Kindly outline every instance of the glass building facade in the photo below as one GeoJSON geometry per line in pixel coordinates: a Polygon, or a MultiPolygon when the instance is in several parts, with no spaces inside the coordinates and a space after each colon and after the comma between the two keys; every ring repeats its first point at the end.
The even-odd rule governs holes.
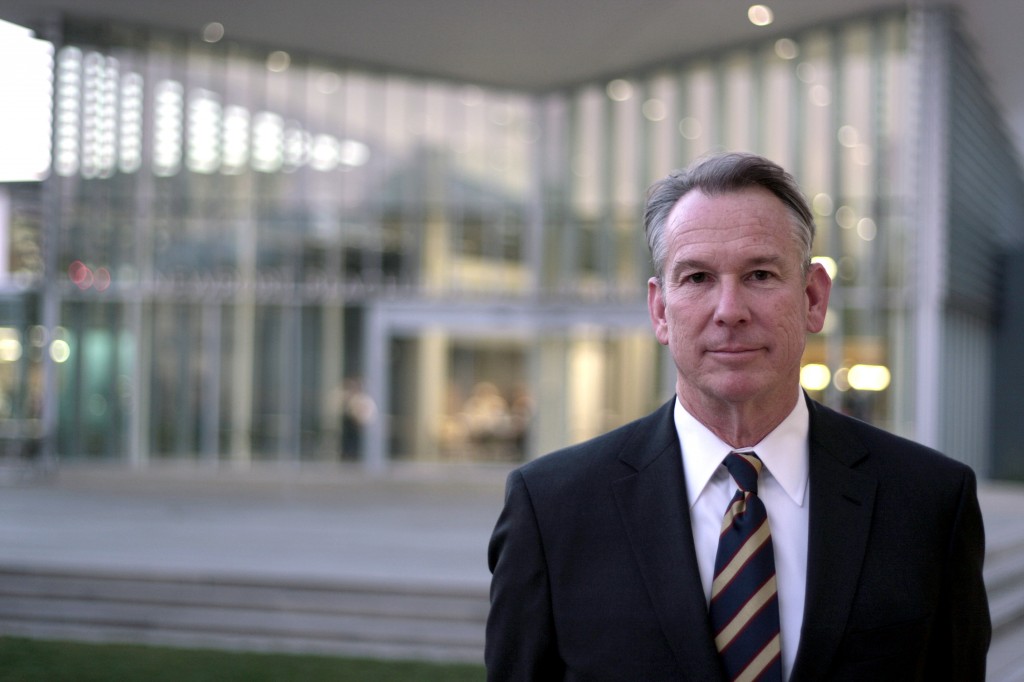
{"type": "Polygon", "coordinates": [[[648,184],[711,149],[742,149],[766,154],[796,174],[811,201],[819,225],[814,251],[836,280],[827,328],[809,340],[802,383],[815,398],[892,430],[913,435],[915,388],[912,257],[919,229],[907,215],[914,198],[914,65],[909,18],[897,13],[863,17],[553,92],[518,92],[406,75],[132,27],[65,22],[54,37],[52,167],[44,182],[8,185],[10,250],[0,332],[1,425],[67,460],[255,462],[357,461],[376,469],[392,461],[521,461],[644,414],[671,396],[674,369],[649,330],[645,299],[650,266],[640,219],[648,184]]]}

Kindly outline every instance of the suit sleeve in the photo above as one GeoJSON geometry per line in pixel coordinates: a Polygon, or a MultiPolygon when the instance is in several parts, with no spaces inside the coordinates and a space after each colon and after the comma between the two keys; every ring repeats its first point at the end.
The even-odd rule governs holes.
{"type": "Polygon", "coordinates": [[[557,652],[547,564],[535,509],[522,474],[516,470],[508,478],[504,507],[499,517],[489,545],[488,558],[491,572],[490,607],[486,630],[485,660],[488,680],[493,682],[561,679],[565,670],[557,652]]]}
{"type": "Polygon", "coordinates": [[[991,636],[991,625],[987,596],[983,579],[983,566],[985,547],[983,523],[978,501],[975,475],[968,469],[962,484],[957,517],[952,532],[944,579],[945,597],[941,612],[936,620],[928,660],[932,667],[926,679],[976,680],[980,682],[985,679],[986,659],[991,636]]]}

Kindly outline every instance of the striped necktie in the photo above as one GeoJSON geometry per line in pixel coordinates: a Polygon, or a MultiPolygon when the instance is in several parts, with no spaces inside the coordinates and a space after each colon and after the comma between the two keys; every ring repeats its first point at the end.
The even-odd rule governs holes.
{"type": "Polygon", "coordinates": [[[724,517],[716,559],[710,606],[710,617],[715,636],[715,642],[729,679],[736,681],[782,681],[779,612],[773,548],[766,509],[757,495],[757,480],[763,464],[754,453],[730,453],[723,461],[738,488],[724,517]]]}

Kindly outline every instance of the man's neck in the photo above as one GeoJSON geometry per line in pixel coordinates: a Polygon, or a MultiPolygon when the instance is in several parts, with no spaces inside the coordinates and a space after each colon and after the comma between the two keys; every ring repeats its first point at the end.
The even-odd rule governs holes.
{"type": "Polygon", "coordinates": [[[779,425],[794,409],[793,394],[786,391],[785,398],[773,396],[766,399],[737,402],[702,400],[696,399],[677,386],[677,396],[684,408],[722,441],[736,449],[752,447],[759,443],[779,425]]]}

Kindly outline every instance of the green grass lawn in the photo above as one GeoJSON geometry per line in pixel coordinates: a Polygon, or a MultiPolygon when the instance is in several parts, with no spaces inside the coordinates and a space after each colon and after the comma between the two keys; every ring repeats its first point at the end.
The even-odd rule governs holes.
{"type": "Polygon", "coordinates": [[[478,682],[486,676],[482,665],[442,664],[401,661],[382,661],[306,655],[249,653],[108,644],[93,644],[0,637],[0,682],[203,682],[330,681],[391,682],[478,682]]]}

